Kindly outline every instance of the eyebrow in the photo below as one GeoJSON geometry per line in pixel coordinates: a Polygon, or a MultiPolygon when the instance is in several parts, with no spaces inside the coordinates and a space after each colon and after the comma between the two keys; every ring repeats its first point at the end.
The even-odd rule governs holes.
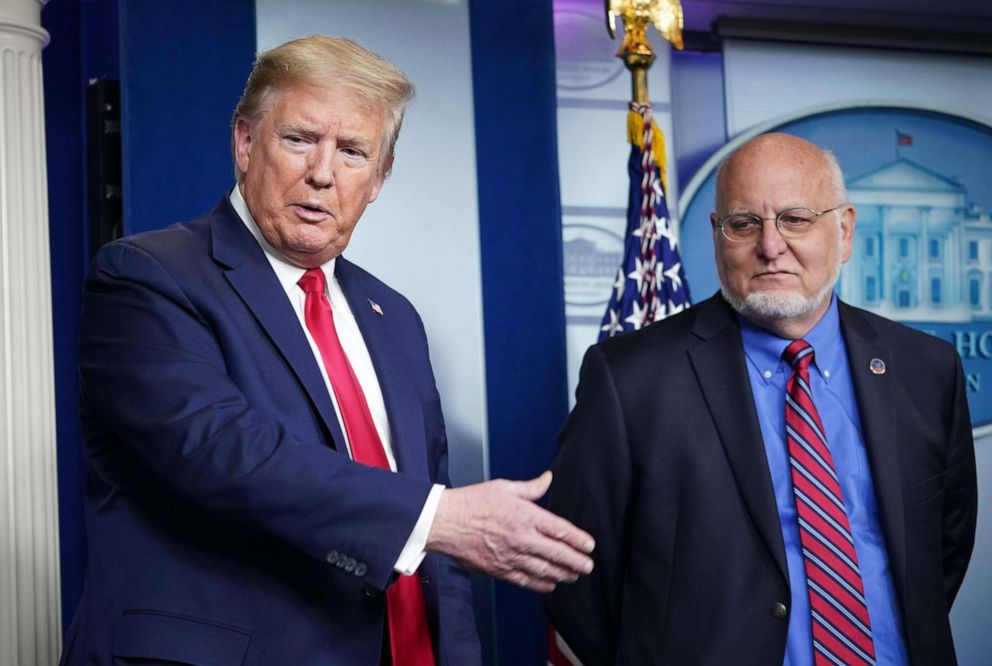
{"type": "MultiPolygon", "coordinates": [[[[309,139],[317,140],[323,135],[318,129],[310,126],[293,123],[285,123],[276,127],[276,132],[281,136],[290,135],[294,134],[303,136],[309,139]]],[[[363,149],[371,153],[376,148],[376,142],[363,134],[352,134],[344,133],[339,136],[338,142],[350,146],[363,149]]]]}
{"type": "Polygon", "coordinates": [[[320,135],[319,131],[312,127],[291,123],[286,123],[276,127],[276,132],[281,136],[295,134],[304,136],[308,138],[316,138],[320,135]]]}
{"type": "Polygon", "coordinates": [[[376,147],[376,142],[363,134],[343,134],[339,136],[339,143],[364,150],[371,153],[376,147]]]}

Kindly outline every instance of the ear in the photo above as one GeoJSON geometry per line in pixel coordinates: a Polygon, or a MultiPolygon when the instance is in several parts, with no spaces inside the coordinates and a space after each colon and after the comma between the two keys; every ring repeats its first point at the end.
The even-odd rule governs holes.
{"type": "Polygon", "coordinates": [[[377,199],[385,180],[385,175],[380,171],[375,175],[375,180],[372,186],[367,203],[372,203],[377,199]]]}
{"type": "Polygon", "coordinates": [[[846,263],[849,259],[851,255],[853,246],[853,241],[856,224],[856,210],[853,205],[847,204],[842,208],[840,221],[842,241],[842,261],[846,263]]]}
{"type": "Polygon", "coordinates": [[[253,129],[251,124],[245,117],[238,117],[235,122],[234,135],[235,159],[238,170],[242,173],[247,172],[248,168],[251,149],[253,141],[253,129]]]}

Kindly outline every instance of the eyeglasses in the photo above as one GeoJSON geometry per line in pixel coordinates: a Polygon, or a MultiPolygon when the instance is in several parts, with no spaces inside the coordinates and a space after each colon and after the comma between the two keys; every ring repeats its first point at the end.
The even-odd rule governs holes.
{"type": "Polygon", "coordinates": [[[764,218],[754,213],[748,212],[737,212],[729,214],[717,223],[722,234],[727,240],[738,243],[752,241],[761,235],[764,221],[773,220],[778,231],[784,238],[799,238],[806,234],[812,229],[819,218],[828,213],[837,211],[846,204],[842,204],[830,209],[822,211],[817,211],[804,207],[795,207],[782,210],[773,218],[764,218]]]}

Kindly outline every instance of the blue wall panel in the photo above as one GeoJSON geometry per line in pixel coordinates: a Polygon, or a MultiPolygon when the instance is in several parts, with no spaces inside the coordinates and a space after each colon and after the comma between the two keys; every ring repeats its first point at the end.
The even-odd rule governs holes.
{"type": "Polygon", "coordinates": [[[68,627],[82,591],[86,548],[83,508],[85,477],[78,412],[77,334],[81,287],[88,263],[87,206],[85,90],[92,78],[116,80],[118,75],[117,26],[117,0],[67,0],[47,5],[42,14],[42,26],[49,32],[50,40],[43,52],[43,63],[52,291],[57,446],[62,622],[68,627]]]}
{"type": "MultiPolygon", "coordinates": [[[[568,410],[561,240],[561,216],[558,178],[553,26],[551,1],[491,0],[470,3],[478,184],[489,431],[490,476],[523,479],[537,475],[551,463],[557,450],[556,437],[568,410]]],[[[546,621],[536,595],[506,584],[495,584],[495,657],[498,664],[532,665],[546,663],[546,621]]]]}
{"type": "Polygon", "coordinates": [[[58,475],[61,599],[64,627],[74,612],[82,589],[85,548],[82,507],[84,474],[77,413],[77,390],[76,354],[80,288],[85,268],[84,199],[83,167],[84,163],[83,84],[79,55],[81,48],[79,0],[72,0],[47,6],[42,14],[42,26],[49,31],[50,41],[43,54],[50,248],[52,276],[52,293],[58,475]]]}
{"type": "Polygon", "coordinates": [[[161,227],[199,215],[212,207],[233,183],[233,168],[230,153],[230,119],[250,69],[255,50],[254,3],[243,0],[120,0],[120,30],[124,220],[125,234],[161,227]]]}

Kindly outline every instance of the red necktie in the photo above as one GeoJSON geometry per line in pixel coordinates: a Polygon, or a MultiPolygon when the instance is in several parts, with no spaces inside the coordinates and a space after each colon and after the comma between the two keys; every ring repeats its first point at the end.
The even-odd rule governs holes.
{"type": "MultiPolygon", "coordinates": [[[[306,324],[318,347],[331,383],[351,449],[353,460],[371,466],[390,469],[384,449],[375,427],[363,392],[337,336],[330,304],[325,294],[325,277],[321,269],[313,268],[306,271],[297,284],[306,292],[305,311],[306,324]]],[[[388,622],[392,663],[398,666],[434,666],[434,658],[422,589],[418,577],[401,575],[386,593],[388,622]]]]}
{"type": "Polygon", "coordinates": [[[875,654],[863,585],[843,496],[828,447],[823,426],[813,401],[809,381],[809,366],[813,359],[813,349],[805,340],[795,340],[784,351],[783,358],[794,370],[786,386],[785,424],[801,546],[803,552],[811,614],[814,661],[816,665],[836,665],[875,664],[875,654]]]}

